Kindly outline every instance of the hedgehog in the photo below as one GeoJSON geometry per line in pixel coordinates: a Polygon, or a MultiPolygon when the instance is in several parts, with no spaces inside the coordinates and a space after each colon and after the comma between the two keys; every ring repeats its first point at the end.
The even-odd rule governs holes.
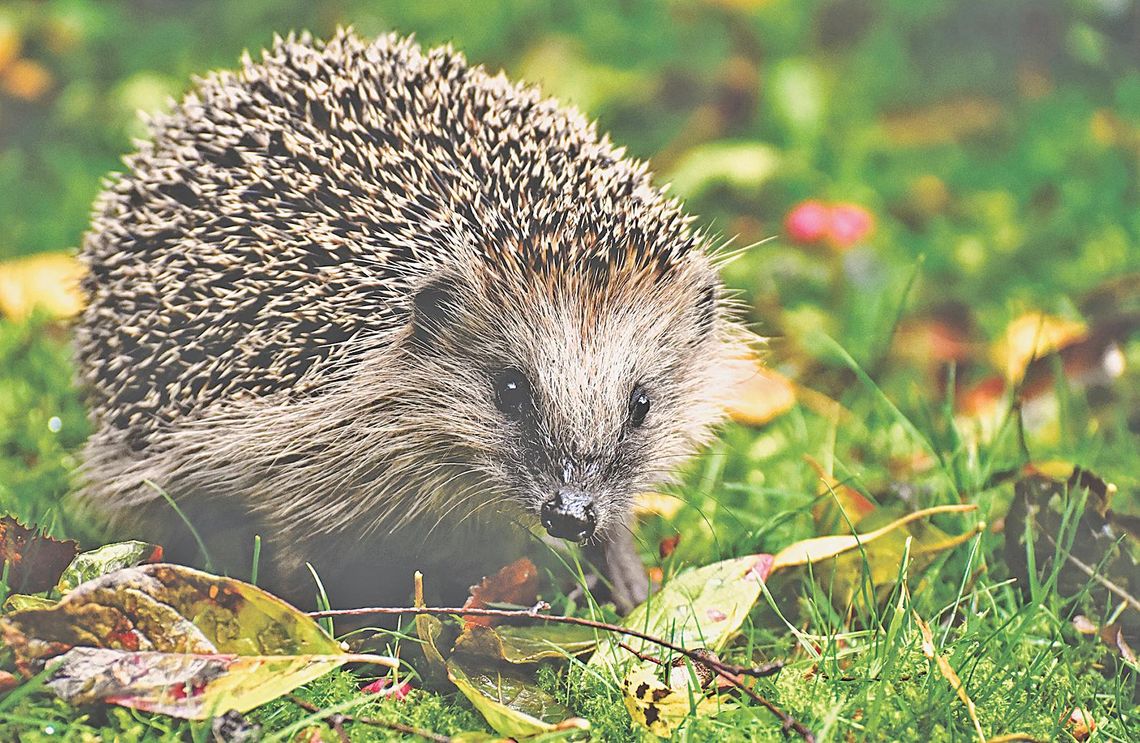
{"type": "Polygon", "coordinates": [[[77,361],[94,428],[85,449],[80,499],[121,534],[161,541],[170,558],[247,575],[255,535],[261,537],[260,582],[288,599],[311,605],[315,571],[334,604],[359,605],[407,597],[414,569],[443,592],[454,592],[547,539],[582,543],[619,608],[644,600],[649,585],[630,529],[634,496],[660,487],[713,435],[722,415],[732,364],[749,342],[718,278],[719,251],[665,189],[654,185],[647,164],[628,157],[578,111],[472,64],[449,46],[424,51],[413,39],[389,35],[370,42],[343,28],[325,42],[306,34],[277,37],[257,62],[245,52],[240,70],[209,73],[171,110],[148,119],[150,136],[106,185],[81,248],[87,304],[76,332],[77,361]]]}

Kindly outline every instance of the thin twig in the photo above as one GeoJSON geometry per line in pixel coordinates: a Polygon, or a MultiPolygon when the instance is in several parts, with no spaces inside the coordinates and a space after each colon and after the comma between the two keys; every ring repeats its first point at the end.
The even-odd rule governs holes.
{"type": "MultiPolygon", "coordinates": [[[[356,722],[385,728],[408,735],[415,735],[436,743],[450,743],[451,737],[438,734],[426,729],[422,729],[396,722],[376,718],[362,717],[340,714],[334,714],[324,719],[342,740],[349,740],[343,726],[344,722],[356,722]]],[[[320,707],[298,696],[290,694],[288,699],[306,711],[316,714],[322,712],[320,707]]]]}
{"type": "MultiPolygon", "coordinates": [[[[747,686],[739,675],[732,674],[713,668],[719,676],[760,704],[768,709],[782,721],[785,731],[792,728],[807,741],[815,741],[813,733],[771,702],[747,686]]],[[[627,644],[619,641],[618,645],[642,661],[651,662],[657,665],[666,665],[662,660],[639,651],[627,644]]],[[[711,668],[710,659],[706,657],[698,661],[711,668]]]]}
{"type": "Polygon", "coordinates": [[[500,609],[449,608],[427,607],[376,607],[309,612],[309,616],[315,618],[342,616],[383,615],[433,615],[482,616],[506,618],[528,618],[548,622],[577,625],[636,638],[654,644],[690,658],[694,662],[704,664],[770,711],[781,720],[784,731],[793,730],[809,743],[815,743],[814,734],[805,726],[789,714],[745,685],[741,677],[759,678],[771,675],[784,666],[779,662],[757,667],[739,666],[711,658],[699,651],[690,650],[658,637],[636,630],[604,622],[576,617],[549,615],[540,612],[550,607],[541,602],[530,609],[512,610],[500,609]]]}

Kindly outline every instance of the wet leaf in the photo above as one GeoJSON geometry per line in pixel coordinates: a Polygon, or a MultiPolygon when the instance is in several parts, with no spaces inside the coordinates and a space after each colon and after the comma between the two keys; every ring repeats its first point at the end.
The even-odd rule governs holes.
{"type": "Polygon", "coordinates": [[[139,541],[128,541],[110,544],[77,555],[64,571],[56,586],[56,590],[64,595],[81,584],[117,570],[142,564],[160,562],[163,557],[163,550],[161,546],[139,541]]]}
{"type": "Polygon", "coordinates": [[[591,628],[567,624],[548,624],[534,626],[489,628],[481,625],[468,625],[457,639],[454,648],[455,653],[515,664],[526,664],[548,659],[563,659],[580,655],[595,648],[597,644],[597,633],[591,628]]]}
{"type": "Polygon", "coordinates": [[[4,516],[0,521],[0,564],[7,563],[7,585],[10,590],[25,593],[37,593],[49,590],[78,552],[78,543],[69,540],[61,541],[46,535],[38,528],[29,528],[10,516],[4,516]]]}
{"type": "Polygon", "coordinates": [[[179,566],[157,564],[120,570],[78,586],[53,607],[19,611],[0,619],[0,635],[15,655],[18,668],[29,676],[53,660],[63,663],[49,683],[64,697],[87,701],[97,698],[127,706],[160,711],[170,715],[200,719],[232,709],[242,711],[288,691],[344,663],[356,661],[392,665],[396,661],[378,656],[349,655],[307,615],[252,585],[179,566]]]}
{"type": "Polygon", "coordinates": [[[589,722],[574,717],[572,713],[530,679],[515,671],[487,666],[469,665],[458,658],[451,658],[447,664],[449,678],[496,732],[511,737],[531,736],[568,728],[588,730],[589,722]]]}
{"type": "MultiPolygon", "coordinates": [[[[485,578],[476,586],[472,586],[470,596],[464,604],[463,608],[486,609],[493,604],[507,604],[531,607],[537,602],[538,578],[537,568],[529,558],[521,558],[501,568],[496,574],[485,578]]],[[[465,616],[463,621],[468,625],[475,625],[491,626],[497,623],[495,617],[465,616]]]]}

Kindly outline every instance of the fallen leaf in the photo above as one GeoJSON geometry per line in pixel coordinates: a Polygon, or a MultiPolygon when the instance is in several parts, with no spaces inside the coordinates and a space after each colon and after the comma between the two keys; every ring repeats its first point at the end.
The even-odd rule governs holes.
{"type": "MultiPolygon", "coordinates": [[[[622,626],[668,640],[683,647],[702,646],[715,652],[721,648],[739,628],[761,594],[764,581],[772,570],[772,556],[761,554],[726,560],[681,572],[665,583],[661,590],[628,614],[622,622],[622,626]]],[[[600,639],[598,649],[588,661],[589,665],[612,666],[633,657],[609,636],[600,639]]],[[[647,649],[644,641],[638,649],[643,651],[647,649]]]]}
{"type": "Polygon", "coordinates": [[[736,421],[746,425],[761,426],[787,412],[795,405],[796,397],[795,389],[791,381],[773,370],[765,368],[756,358],[732,360],[732,378],[738,380],[730,386],[726,396],[728,414],[736,421]]]}
{"type": "Polygon", "coordinates": [[[25,593],[37,593],[49,590],[78,552],[78,544],[70,540],[61,541],[48,536],[39,528],[25,526],[11,516],[4,516],[0,521],[0,563],[6,563],[8,568],[7,583],[9,590],[25,593]]]}
{"type": "Polygon", "coordinates": [[[51,660],[61,663],[49,683],[59,693],[84,702],[100,697],[110,702],[200,720],[233,708],[241,712],[282,694],[347,662],[366,662],[392,666],[397,660],[371,655],[350,655],[304,613],[252,585],[179,566],[155,564],[123,569],[79,585],[51,608],[20,610],[0,619],[0,635],[15,655],[17,666],[26,675],[37,673],[51,660]]]}
{"type": "Polygon", "coordinates": [[[670,685],[666,685],[657,675],[658,666],[651,663],[643,663],[630,669],[623,679],[622,686],[623,701],[633,720],[660,738],[670,738],[681,724],[691,716],[713,714],[719,707],[715,699],[708,698],[700,684],[691,684],[692,675],[686,672],[670,676],[670,685]]]}
{"type": "Polygon", "coordinates": [[[818,533],[849,533],[862,519],[875,511],[877,506],[855,489],[843,484],[827,473],[817,461],[809,456],[805,456],[805,460],[815,470],[823,485],[823,489],[812,509],[813,519],[818,533]]]}
{"type": "Polygon", "coordinates": [[[161,546],[139,541],[127,541],[107,545],[77,555],[63,572],[56,585],[56,589],[61,594],[65,594],[81,584],[117,570],[146,563],[157,563],[163,559],[163,550],[161,546]]]}
{"type": "MultiPolygon", "coordinates": [[[[437,645],[443,631],[443,623],[438,617],[426,614],[417,614],[414,621],[417,637],[421,642],[421,648],[425,658],[426,667],[419,669],[422,680],[430,686],[439,687],[445,685],[448,677],[445,660],[437,645]]],[[[414,575],[414,607],[425,608],[422,573],[418,571],[414,575]]]]}
{"type": "Polygon", "coordinates": [[[993,347],[991,358],[1009,381],[1016,382],[1022,378],[1031,361],[1062,349],[1083,339],[1087,333],[1087,327],[1082,323],[1040,313],[1027,313],[1017,318],[1007,326],[1003,338],[993,347]]]}
{"type": "Polygon", "coordinates": [[[1005,561],[1024,592],[1029,591],[1034,582],[1050,581],[1056,567],[1056,591],[1065,597],[1086,593],[1093,604],[1098,607],[1122,601],[1128,609],[1120,615],[1121,626],[1130,637],[1140,636],[1140,543],[1132,531],[1112,509],[1114,486],[1080,468],[1072,468],[1069,477],[1059,478],[1045,473],[1063,471],[1066,464],[1045,467],[1029,466],[1014,486],[1015,497],[1005,518],[1005,561]],[[1031,538],[1036,574],[1031,574],[1028,556],[1031,538]],[[1083,496],[1085,500],[1082,513],[1074,512],[1083,496]]]}
{"type": "Polygon", "coordinates": [[[923,509],[906,515],[880,528],[861,534],[823,536],[802,540],[786,547],[773,556],[772,571],[795,565],[803,565],[823,561],[868,544],[911,522],[940,513],[966,512],[975,510],[976,506],[972,504],[950,504],[923,509]]]}
{"type": "Polygon", "coordinates": [[[42,65],[32,60],[26,59],[17,59],[9,65],[0,74],[0,88],[13,97],[29,101],[33,101],[41,97],[51,86],[53,81],[51,73],[42,65]]]}
{"type": "Polygon", "coordinates": [[[27,317],[38,307],[54,318],[67,318],[78,314],[84,305],[79,283],[83,274],[83,268],[73,256],[59,253],[46,253],[8,261],[0,264],[0,314],[19,320],[27,317]]]}
{"type": "Polygon", "coordinates": [[[32,609],[43,609],[53,606],[57,601],[40,595],[16,594],[12,594],[5,599],[2,609],[3,614],[8,614],[18,611],[32,609]]]}
{"type": "Polygon", "coordinates": [[[448,677],[480,713],[493,730],[505,736],[516,738],[537,735],[566,729],[589,730],[589,723],[573,716],[571,712],[533,682],[509,670],[467,664],[457,658],[452,658],[447,662],[448,677]]]}
{"type": "Polygon", "coordinates": [[[563,659],[577,656],[594,649],[598,642],[596,630],[576,625],[555,623],[548,625],[514,627],[510,626],[495,628],[471,624],[466,626],[454,644],[454,653],[514,664],[528,664],[547,659],[563,659]]]}
{"type": "Polygon", "coordinates": [[[90,647],[75,647],[52,660],[53,672],[47,685],[56,695],[72,704],[84,704],[100,701],[186,719],[207,719],[228,710],[247,711],[274,699],[348,662],[376,663],[378,656],[341,653],[329,655],[263,656],[150,652],[140,652],[90,647]]]}
{"type": "MultiPolygon", "coordinates": [[[[523,557],[505,566],[492,576],[486,577],[476,586],[471,586],[471,594],[464,604],[464,609],[482,609],[494,604],[508,604],[532,607],[537,602],[538,578],[537,569],[531,559],[523,557]]],[[[469,625],[474,624],[490,626],[496,623],[495,617],[477,616],[464,616],[464,622],[469,625]]]]}

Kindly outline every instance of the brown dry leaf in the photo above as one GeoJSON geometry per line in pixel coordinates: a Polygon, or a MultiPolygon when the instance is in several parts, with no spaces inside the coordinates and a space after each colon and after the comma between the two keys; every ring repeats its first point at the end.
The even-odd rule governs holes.
{"type": "Polygon", "coordinates": [[[45,67],[34,61],[26,59],[18,59],[9,65],[0,77],[0,87],[11,96],[25,100],[32,101],[41,97],[52,86],[52,75],[45,67]]]}
{"type": "MultiPolygon", "coordinates": [[[[472,609],[488,608],[492,604],[511,604],[525,606],[532,606],[537,602],[538,574],[536,566],[529,558],[521,558],[500,569],[495,575],[486,577],[476,586],[471,587],[471,595],[461,608],[472,609]]],[[[494,617],[480,617],[464,616],[465,624],[476,624],[486,626],[492,626],[497,623],[494,617]]]]}
{"type": "Polygon", "coordinates": [[[765,367],[757,359],[742,359],[733,362],[733,378],[737,380],[727,392],[727,410],[733,420],[746,425],[761,426],[789,411],[796,403],[796,393],[793,383],[781,374],[765,367]]]}
{"type": "Polygon", "coordinates": [[[919,628],[922,636],[922,651],[927,658],[935,662],[941,674],[949,683],[965,706],[980,741],[986,740],[979,721],[974,703],[970,698],[956,672],[945,657],[937,653],[932,633],[929,627],[921,617],[916,612],[912,611],[912,617],[919,628]]]}
{"type": "Polygon", "coordinates": [[[1002,339],[992,349],[991,358],[1009,381],[1016,382],[1022,378],[1031,361],[1067,347],[1084,339],[1088,330],[1084,323],[1034,312],[1022,315],[1009,324],[1002,339]]]}
{"type": "Polygon", "coordinates": [[[83,274],[82,265],[72,256],[60,253],[46,253],[0,263],[0,313],[14,319],[24,319],[37,307],[55,318],[67,318],[79,313],[84,305],[79,285],[83,274]]]}
{"type": "Polygon", "coordinates": [[[955,100],[939,102],[926,107],[889,114],[882,121],[883,129],[892,146],[921,148],[953,143],[967,137],[992,131],[998,127],[1004,117],[1004,110],[1000,103],[994,99],[977,97],[963,97],[955,100]]]}
{"type": "Polygon", "coordinates": [[[10,516],[4,516],[0,521],[0,564],[7,563],[9,572],[7,582],[10,590],[17,593],[37,593],[51,589],[78,553],[78,543],[69,540],[60,541],[46,535],[40,529],[26,527],[10,516]]]}

